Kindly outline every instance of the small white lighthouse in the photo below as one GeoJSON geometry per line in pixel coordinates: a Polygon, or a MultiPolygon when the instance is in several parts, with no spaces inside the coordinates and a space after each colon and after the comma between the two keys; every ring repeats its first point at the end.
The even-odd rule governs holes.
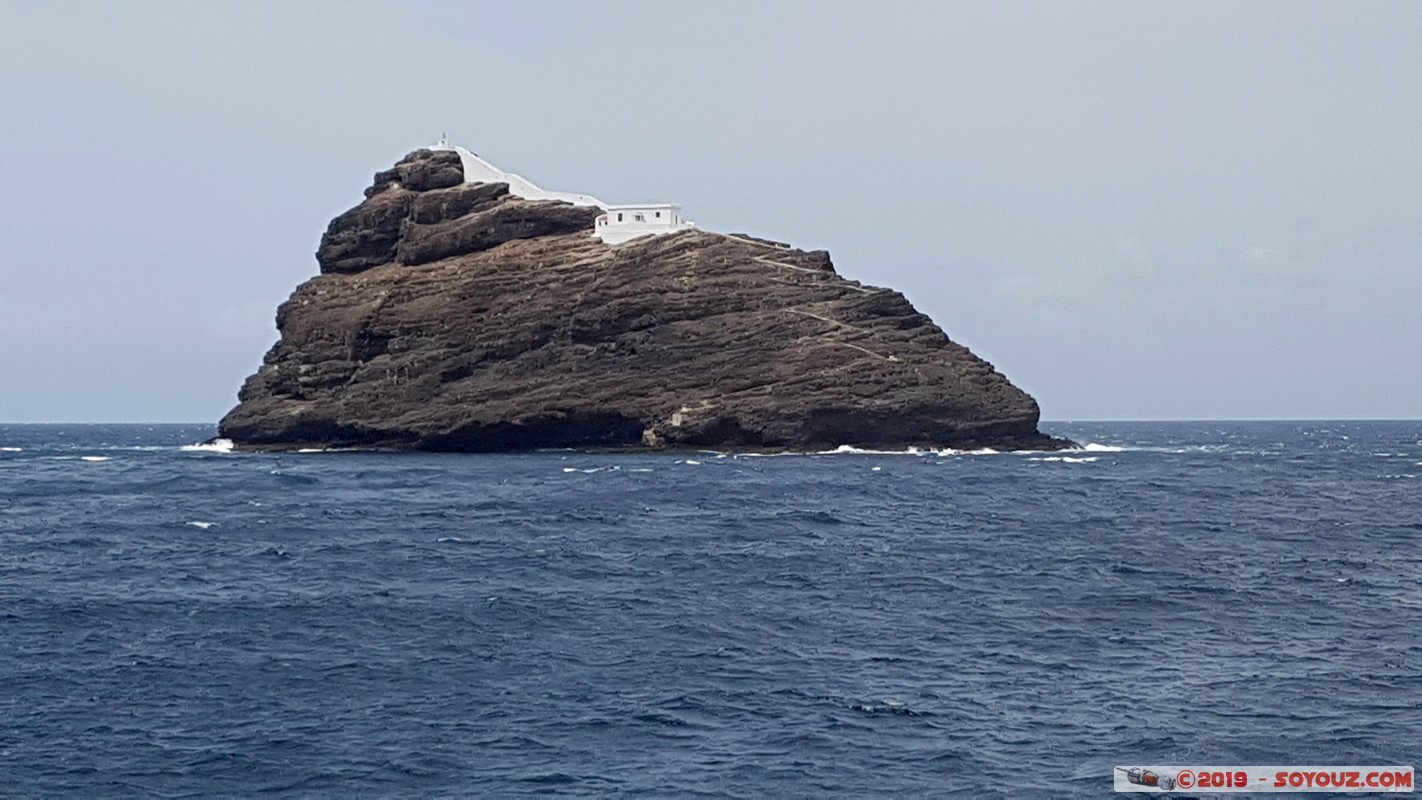
{"type": "Polygon", "coordinates": [[[680,205],[665,203],[611,205],[589,195],[545,190],[520,175],[504,171],[465,148],[451,145],[443,135],[431,150],[455,152],[460,157],[465,183],[507,183],[511,194],[530,200],[557,200],[580,206],[597,206],[604,211],[595,221],[594,234],[608,244],[618,244],[644,236],[665,234],[695,228],[694,223],[683,219],[680,205]]]}

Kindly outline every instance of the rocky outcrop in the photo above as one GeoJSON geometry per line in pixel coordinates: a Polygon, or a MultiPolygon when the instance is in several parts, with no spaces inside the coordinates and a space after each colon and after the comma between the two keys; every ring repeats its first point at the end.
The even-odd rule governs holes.
{"type": "Polygon", "coordinates": [[[694,230],[608,245],[591,235],[596,208],[518,198],[503,184],[465,184],[454,153],[417,151],[377,177],[360,205],[332,221],[316,254],[322,274],[299,287],[276,314],[281,336],[220,426],[220,435],[248,447],[358,446],[434,450],[507,450],[551,447],[823,449],[845,444],[869,447],[942,446],[1053,447],[1065,444],[1037,432],[1037,403],[919,313],[899,293],[842,279],[824,251],[807,252],[760,240],[694,230]]]}

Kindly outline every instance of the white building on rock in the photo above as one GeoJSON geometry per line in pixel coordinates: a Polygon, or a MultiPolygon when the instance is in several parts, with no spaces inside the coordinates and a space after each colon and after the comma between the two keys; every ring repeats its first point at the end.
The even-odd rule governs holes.
{"type": "Polygon", "coordinates": [[[610,205],[590,195],[544,190],[520,175],[502,170],[465,148],[449,145],[443,137],[431,150],[455,152],[460,157],[465,183],[507,183],[511,194],[528,200],[557,200],[580,206],[597,206],[605,212],[596,218],[594,234],[608,244],[618,244],[643,236],[664,234],[695,228],[694,223],[683,219],[680,205],[664,203],[610,205]]]}
{"type": "Polygon", "coordinates": [[[679,204],[650,204],[605,205],[604,213],[596,218],[595,234],[607,242],[615,244],[641,236],[662,234],[693,228],[694,224],[683,219],[679,204]]]}

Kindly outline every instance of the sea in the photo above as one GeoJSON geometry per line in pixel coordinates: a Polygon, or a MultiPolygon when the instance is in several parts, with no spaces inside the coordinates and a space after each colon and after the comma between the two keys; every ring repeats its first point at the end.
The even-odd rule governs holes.
{"type": "Polygon", "coordinates": [[[1413,765],[1422,748],[1422,422],[1052,422],[1042,428],[1081,444],[1066,452],[853,451],[765,456],[704,452],[617,454],[558,451],[521,454],[243,453],[203,444],[216,430],[205,425],[0,425],[0,797],[86,797],[639,795],[657,797],[1105,797],[1117,765],[1413,765]]]}

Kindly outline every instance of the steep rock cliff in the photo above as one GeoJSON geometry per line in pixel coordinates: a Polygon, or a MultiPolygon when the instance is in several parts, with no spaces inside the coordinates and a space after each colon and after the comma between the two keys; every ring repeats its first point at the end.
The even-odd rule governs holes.
{"type": "Polygon", "coordinates": [[[989,365],[953,341],[898,293],[841,279],[824,251],[807,252],[760,240],[694,230],[609,245],[590,235],[598,209],[515,197],[505,184],[465,184],[456,154],[421,149],[377,176],[361,204],[332,221],[317,252],[322,274],[302,285],[277,311],[280,340],[240,391],[239,404],[220,423],[220,435],[249,447],[349,446],[478,451],[551,447],[820,449],[845,444],[869,447],[943,446],[1054,447],[1064,443],[1038,433],[1038,404],[989,365]]]}

